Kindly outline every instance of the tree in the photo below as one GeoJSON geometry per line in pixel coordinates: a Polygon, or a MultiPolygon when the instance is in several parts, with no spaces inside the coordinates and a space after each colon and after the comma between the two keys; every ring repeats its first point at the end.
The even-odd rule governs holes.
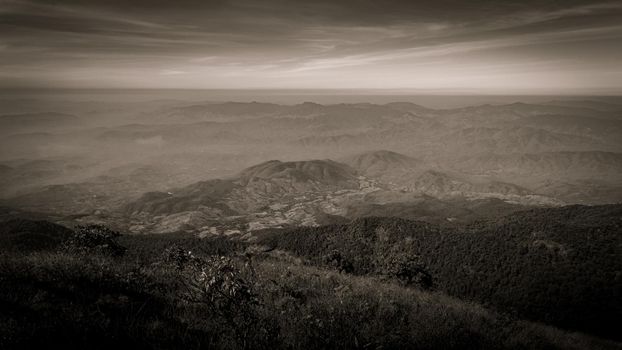
{"type": "Polygon", "coordinates": [[[65,241],[63,245],[65,249],[72,252],[88,254],[96,253],[113,256],[120,256],[124,254],[126,249],[117,242],[117,238],[122,235],[118,232],[110,229],[102,225],[92,224],[90,225],[82,225],[76,226],[74,231],[70,238],[65,241]]]}
{"type": "Polygon", "coordinates": [[[427,272],[423,264],[420,260],[419,256],[415,255],[398,254],[388,257],[384,269],[384,274],[398,279],[403,285],[416,285],[422,288],[427,289],[431,288],[433,284],[432,276],[427,272]]]}
{"type": "Polygon", "coordinates": [[[352,263],[345,257],[342,254],[339,250],[333,250],[322,257],[323,263],[342,272],[348,273],[352,273],[354,269],[352,263]]]}

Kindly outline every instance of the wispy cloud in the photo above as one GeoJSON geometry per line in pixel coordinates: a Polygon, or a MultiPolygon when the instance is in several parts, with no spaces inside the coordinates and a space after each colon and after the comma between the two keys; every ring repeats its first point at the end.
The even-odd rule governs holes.
{"type": "Polygon", "coordinates": [[[180,70],[163,69],[165,70],[161,70],[159,74],[164,75],[174,75],[187,74],[188,72],[180,70]]]}
{"type": "Polygon", "coordinates": [[[370,85],[387,87],[418,83],[405,75],[430,76],[429,81],[464,82],[471,76],[466,70],[478,71],[478,76],[472,80],[475,89],[488,76],[491,82],[514,72],[534,72],[533,77],[555,71],[557,81],[562,75],[573,76],[582,71],[600,71],[615,76],[622,68],[611,62],[622,57],[619,41],[622,37],[622,2],[570,0],[565,2],[527,0],[520,2],[437,0],[388,0],[384,2],[357,0],[332,1],[270,0],[259,2],[247,0],[181,0],[177,1],[68,0],[54,4],[41,0],[5,0],[0,3],[0,71],[12,82],[22,80],[26,84],[44,80],[66,85],[81,83],[80,75],[92,78],[100,74],[109,74],[98,81],[112,86],[147,85],[202,87],[239,87],[254,86],[277,87],[306,86],[321,87],[370,85]],[[456,79],[443,76],[434,80],[430,72],[439,75],[454,74],[456,79]]]}

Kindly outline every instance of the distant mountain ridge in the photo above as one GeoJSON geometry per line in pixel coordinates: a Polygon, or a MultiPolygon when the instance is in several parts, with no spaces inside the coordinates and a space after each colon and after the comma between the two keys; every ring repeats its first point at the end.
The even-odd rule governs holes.
{"type": "Polygon", "coordinates": [[[97,118],[75,129],[67,127],[42,131],[35,128],[0,138],[0,172],[2,204],[32,211],[84,215],[84,220],[111,221],[128,214],[127,225],[141,232],[149,230],[148,222],[165,222],[169,230],[189,222],[186,230],[210,228],[220,222],[224,227],[240,229],[297,225],[315,225],[325,219],[388,211],[392,208],[409,217],[456,222],[479,216],[483,211],[470,209],[478,200],[488,209],[496,202],[502,212],[519,206],[558,205],[565,203],[615,203],[622,199],[622,137],[622,121],[614,103],[603,105],[596,100],[565,103],[515,103],[436,109],[407,102],[322,104],[309,102],[288,105],[262,102],[213,102],[155,101],[144,106],[132,103],[129,110],[113,105],[82,103],[58,110],[75,112],[79,119],[97,118]],[[439,215],[431,215],[430,208],[439,208],[439,215]],[[116,120],[108,124],[103,115],[116,120]]]}
{"type": "Polygon", "coordinates": [[[287,161],[270,160],[244,169],[236,176],[226,179],[202,181],[188,186],[163,192],[148,193],[125,206],[125,211],[137,224],[133,226],[138,230],[158,226],[157,231],[168,231],[180,229],[179,222],[189,227],[202,226],[202,231],[217,232],[246,232],[270,227],[314,226],[328,217],[345,217],[375,210],[382,211],[397,202],[404,208],[413,208],[411,212],[402,211],[406,215],[419,217],[428,215],[425,208],[446,208],[433,215],[433,221],[449,219],[455,214],[460,220],[486,215],[483,211],[467,209],[450,209],[451,205],[469,206],[468,201],[477,200],[491,203],[495,200],[508,201],[507,209],[520,208],[524,205],[557,205],[555,201],[534,195],[528,190],[515,185],[484,179],[473,182],[458,179],[440,171],[429,170],[423,162],[395,152],[384,150],[357,155],[347,159],[350,165],[329,160],[287,161]],[[392,178],[397,182],[386,182],[392,178]],[[373,207],[374,202],[380,206],[373,207]]]}
{"type": "Polygon", "coordinates": [[[82,123],[83,119],[71,114],[52,112],[41,112],[39,113],[30,113],[14,114],[0,115],[0,135],[6,135],[20,133],[25,133],[40,132],[52,130],[69,127],[74,127],[82,123]]]}
{"type": "Polygon", "coordinates": [[[160,230],[180,230],[177,221],[181,220],[183,225],[200,220],[199,224],[207,229],[224,226],[228,228],[218,228],[219,232],[235,230],[240,231],[237,227],[246,227],[247,223],[256,219],[266,225],[294,224],[304,222],[312,223],[323,216],[324,211],[318,209],[318,203],[332,193],[343,191],[358,191],[360,187],[360,180],[354,170],[345,165],[329,160],[318,160],[287,162],[272,160],[249,167],[232,178],[202,181],[188,186],[163,192],[154,192],[146,194],[125,206],[124,211],[140,222],[157,220],[160,230]],[[173,224],[165,218],[178,218],[173,224]],[[296,206],[304,203],[309,203],[307,208],[296,206]],[[273,214],[275,217],[265,218],[273,214]]]}
{"type": "Polygon", "coordinates": [[[379,175],[386,171],[393,171],[403,169],[412,169],[423,166],[422,161],[396,152],[385,150],[377,150],[363,153],[344,159],[344,163],[349,165],[353,168],[368,174],[377,174],[379,175]]]}
{"type": "Polygon", "coordinates": [[[239,180],[242,184],[247,186],[252,183],[257,181],[268,180],[276,181],[281,180],[293,183],[310,182],[325,186],[333,186],[338,187],[351,185],[356,176],[355,171],[347,166],[330,160],[321,160],[282,162],[277,160],[273,160],[253,166],[242,171],[239,175],[239,180]]]}

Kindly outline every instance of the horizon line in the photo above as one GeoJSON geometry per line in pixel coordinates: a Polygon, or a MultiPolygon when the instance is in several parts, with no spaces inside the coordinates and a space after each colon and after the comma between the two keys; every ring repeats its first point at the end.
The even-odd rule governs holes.
{"type": "Polygon", "coordinates": [[[266,87],[262,88],[181,88],[159,87],[57,87],[0,87],[0,93],[40,92],[44,93],[55,92],[65,92],[84,93],[96,91],[106,92],[125,91],[188,91],[199,92],[203,91],[224,92],[269,92],[305,94],[320,93],[338,93],[342,95],[364,95],[387,94],[433,96],[527,96],[548,96],[583,97],[587,96],[604,97],[622,97],[622,91],[613,91],[607,88],[582,91],[576,91],[579,89],[568,89],[556,91],[527,89],[514,91],[498,92],[478,89],[474,90],[432,89],[392,88],[270,88],[266,87]]]}

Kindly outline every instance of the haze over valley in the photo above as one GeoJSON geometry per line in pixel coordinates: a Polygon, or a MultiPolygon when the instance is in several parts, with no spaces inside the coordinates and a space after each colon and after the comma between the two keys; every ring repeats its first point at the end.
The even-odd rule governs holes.
{"type": "Polygon", "coordinates": [[[587,100],[569,99],[539,103],[487,104],[456,108],[430,108],[410,102],[320,104],[312,102],[281,104],[262,102],[134,101],[127,106],[108,102],[64,102],[58,110],[7,112],[2,115],[2,196],[3,205],[25,211],[81,218],[75,220],[104,222],[136,233],[189,231],[207,234],[244,233],[268,227],[313,226],[332,221],[385,212],[388,208],[399,206],[398,216],[442,222],[460,222],[488,216],[490,211],[476,208],[489,205],[501,207],[504,213],[529,207],[616,203],[622,198],[622,121],[616,100],[587,100]]]}

